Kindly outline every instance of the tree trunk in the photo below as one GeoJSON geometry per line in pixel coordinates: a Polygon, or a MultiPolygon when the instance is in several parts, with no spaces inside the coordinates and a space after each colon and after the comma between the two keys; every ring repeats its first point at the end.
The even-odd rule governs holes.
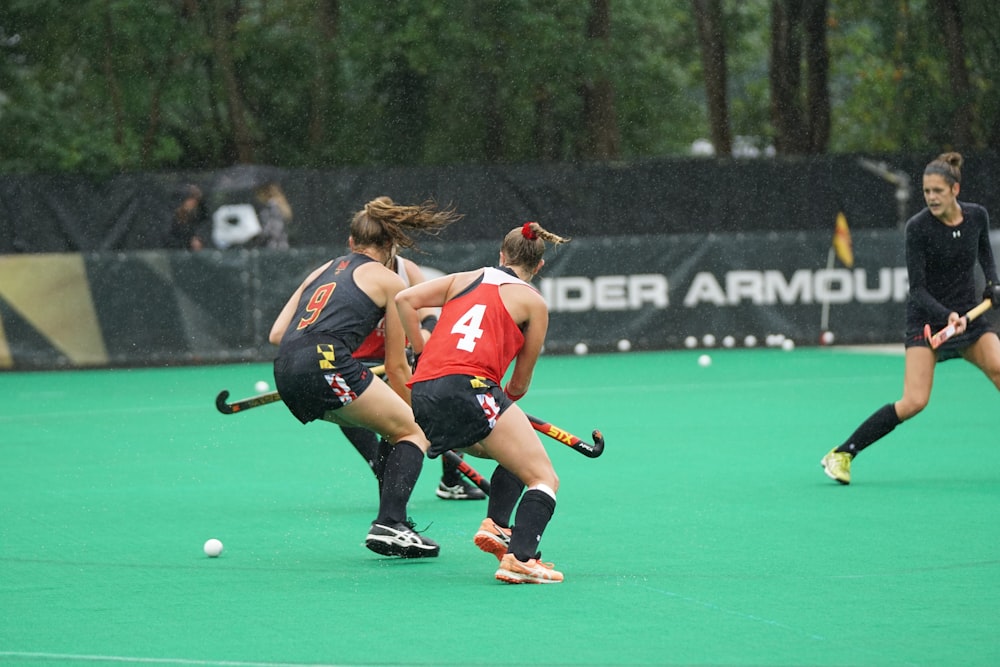
{"type": "Polygon", "coordinates": [[[537,158],[543,161],[552,162],[559,159],[559,136],[555,128],[552,94],[544,84],[540,84],[536,89],[534,97],[534,123],[532,133],[537,158]]]}
{"type": "Polygon", "coordinates": [[[732,152],[732,137],[729,122],[727,96],[727,56],[721,4],[721,0],[692,0],[692,6],[696,20],[701,51],[701,58],[711,139],[717,156],[730,156],[732,152]]]}
{"type": "Polygon", "coordinates": [[[114,35],[110,1],[106,0],[104,4],[104,23],[103,27],[104,43],[102,65],[111,104],[111,116],[113,124],[113,135],[115,144],[120,147],[124,145],[124,132],[125,122],[123,101],[121,87],[115,72],[114,61],[114,35]]]}
{"type": "Polygon", "coordinates": [[[326,140],[328,121],[327,115],[330,102],[330,87],[329,82],[335,58],[335,49],[333,48],[339,32],[340,12],[340,0],[320,0],[316,6],[316,20],[321,38],[316,48],[316,56],[313,66],[313,82],[310,93],[310,109],[307,133],[310,147],[314,154],[320,150],[326,140]]]}
{"type": "Polygon", "coordinates": [[[233,35],[239,15],[239,1],[232,2],[228,12],[224,0],[218,0],[209,4],[212,8],[211,37],[214,60],[221,78],[226,107],[228,112],[230,137],[236,163],[251,164],[255,162],[255,149],[244,100],[232,53],[233,35]]]}
{"type": "Polygon", "coordinates": [[[811,154],[825,153],[829,141],[831,120],[830,115],[830,100],[828,87],[829,55],[826,44],[827,16],[827,0],[807,0],[803,19],[806,38],[807,85],[806,94],[806,113],[808,125],[808,138],[807,151],[811,154]]]}
{"type": "MultiPolygon", "coordinates": [[[[580,92],[583,104],[583,125],[584,129],[582,157],[586,159],[615,160],[620,158],[620,138],[614,101],[614,90],[602,64],[598,65],[591,78],[582,81],[580,92]]],[[[607,51],[610,34],[610,0],[591,0],[586,36],[590,44],[590,49],[600,54],[593,60],[601,64],[607,51]]]]}
{"type": "Polygon", "coordinates": [[[954,104],[950,121],[956,149],[973,149],[972,116],[972,99],[970,79],[967,66],[963,36],[963,21],[960,0],[936,0],[935,4],[940,17],[944,43],[947,58],[950,89],[954,104]]]}
{"type": "Polygon", "coordinates": [[[505,119],[501,111],[500,88],[496,74],[491,69],[484,75],[483,86],[483,99],[485,103],[483,108],[484,118],[484,132],[482,142],[482,148],[485,160],[490,163],[497,163],[502,161],[504,157],[504,145],[505,119]]]}
{"type": "Polygon", "coordinates": [[[827,0],[772,0],[770,69],[769,76],[771,96],[770,115],[775,132],[774,142],[777,153],[790,155],[823,153],[829,140],[830,117],[828,83],[829,60],[826,45],[827,0]],[[807,70],[806,92],[802,91],[802,66],[807,70]],[[805,33],[806,50],[803,62],[802,32],[805,33]]]}

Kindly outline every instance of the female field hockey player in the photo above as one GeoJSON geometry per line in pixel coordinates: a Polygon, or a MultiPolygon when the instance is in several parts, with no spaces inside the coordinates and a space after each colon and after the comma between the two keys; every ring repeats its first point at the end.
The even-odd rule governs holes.
{"type": "Polygon", "coordinates": [[[905,362],[903,396],[898,401],[884,405],[864,421],[844,443],[830,451],[821,462],[827,475],[841,484],[850,484],[852,460],[863,450],[924,409],[929,402],[936,363],[960,357],[979,367],[1000,390],[1000,338],[985,319],[976,319],[970,322],[964,314],[977,305],[975,267],[978,262],[987,283],[982,299],[990,299],[994,308],[1000,307],[1000,284],[989,238],[989,218],[986,209],[979,205],[958,201],[963,160],[959,153],[949,152],[941,155],[924,168],[922,184],[926,207],[906,222],[905,240],[909,290],[906,313],[905,362]],[[956,334],[934,351],[924,335],[924,324],[937,331],[947,325],[955,326],[956,334]]]}
{"type": "Polygon", "coordinates": [[[477,546],[501,559],[495,578],[510,583],[558,583],[564,576],[539,558],[538,544],[555,508],[558,479],[549,457],[524,412],[513,402],[526,394],[548,327],[548,308],[541,294],[529,283],[542,267],[546,241],[557,244],[568,241],[543,229],[537,222],[530,222],[509,232],[502,241],[498,266],[444,276],[403,290],[396,297],[399,315],[418,361],[411,383],[413,413],[431,443],[428,455],[433,458],[453,448],[494,459],[499,464],[491,479],[491,490],[487,515],[475,539],[477,546]],[[441,306],[440,320],[425,346],[419,336],[419,309],[441,306]],[[505,388],[500,385],[512,361],[515,367],[505,388]],[[514,526],[509,520],[517,505],[514,526]]]}
{"type": "Polygon", "coordinates": [[[275,385],[291,413],[303,423],[321,419],[341,425],[362,427],[378,433],[393,445],[385,466],[378,514],[368,533],[365,546],[381,555],[409,557],[433,557],[439,554],[439,545],[415,532],[407,519],[407,504],[422,467],[429,444],[408,406],[410,369],[405,350],[406,342],[396,307],[389,307],[405,284],[396,272],[388,268],[397,248],[414,246],[406,230],[437,230],[459,218],[452,210],[439,210],[432,205],[402,206],[383,196],[372,200],[354,215],[350,226],[350,253],[332,260],[315,269],[289,298],[272,327],[269,340],[280,347],[274,363],[275,385]],[[384,317],[385,321],[385,367],[389,384],[383,383],[352,354],[384,317]]]}
{"type": "MultiPolygon", "coordinates": [[[[370,466],[380,486],[387,456],[391,450],[391,445],[368,429],[354,426],[341,426],[342,432],[370,466]]],[[[442,458],[442,477],[436,491],[438,497],[447,500],[482,500],[487,495],[479,488],[463,479],[456,463],[446,458],[442,458]]],[[[376,327],[354,351],[353,356],[369,367],[385,363],[385,324],[383,318],[376,327]]],[[[396,272],[407,286],[421,283],[427,280],[417,263],[395,254],[393,262],[388,267],[396,272]]],[[[421,336],[425,341],[430,335],[437,321],[436,309],[424,309],[420,312],[421,336]]]]}

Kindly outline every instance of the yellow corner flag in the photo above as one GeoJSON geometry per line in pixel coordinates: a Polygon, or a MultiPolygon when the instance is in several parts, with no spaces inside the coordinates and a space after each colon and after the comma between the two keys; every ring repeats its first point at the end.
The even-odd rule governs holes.
{"type": "Polygon", "coordinates": [[[852,268],[854,263],[853,249],[850,232],[844,212],[838,212],[836,219],[836,224],[832,244],[837,257],[846,267],[852,268]]]}

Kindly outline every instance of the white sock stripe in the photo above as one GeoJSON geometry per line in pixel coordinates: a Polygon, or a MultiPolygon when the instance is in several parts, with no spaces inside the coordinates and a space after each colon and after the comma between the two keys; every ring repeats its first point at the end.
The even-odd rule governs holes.
{"type": "Polygon", "coordinates": [[[543,483],[539,483],[529,488],[529,490],[537,490],[542,492],[551,497],[555,502],[556,498],[555,491],[547,485],[543,483]]]}

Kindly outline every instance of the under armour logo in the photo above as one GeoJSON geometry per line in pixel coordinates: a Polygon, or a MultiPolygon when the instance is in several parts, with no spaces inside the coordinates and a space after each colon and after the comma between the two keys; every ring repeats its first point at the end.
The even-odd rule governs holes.
{"type": "Polygon", "coordinates": [[[952,232],[953,238],[960,238],[961,236],[961,231],[959,230],[955,230],[952,232]]]}

